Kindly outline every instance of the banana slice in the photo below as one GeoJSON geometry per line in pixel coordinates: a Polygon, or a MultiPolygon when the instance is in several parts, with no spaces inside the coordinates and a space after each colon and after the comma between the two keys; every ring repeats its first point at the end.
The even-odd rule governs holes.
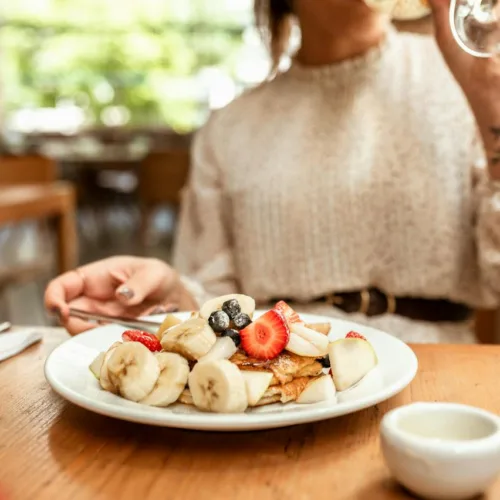
{"type": "Polygon", "coordinates": [[[204,303],[200,309],[200,316],[208,320],[211,314],[216,311],[221,310],[223,303],[229,300],[233,299],[237,300],[241,308],[241,312],[247,314],[251,319],[255,310],[255,300],[251,297],[241,294],[230,294],[211,299],[204,303]]]}
{"type": "Polygon", "coordinates": [[[189,387],[182,392],[179,398],[178,402],[184,404],[192,406],[194,406],[194,403],[189,387]]]}
{"type": "Polygon", "coordinates": [[[110,380],[120,395],[129,400],[137,402],[145,398],[154,388],[160,374],[160,368],[159,363],[154,354],[142,344],[138,342],[126,342],[116,347],[109,360],[107,367],[110,380]]]}
{"type": "Polygon", "coordinates": [[[207,354],[216,342],[216,335],[205,320],[200,318],[192,318],[169,329],[163,336],[161,343],[164,350],[180,354],[189,360],[197,360],[207,354]]]}
{"type": "Polygon", "coordinates": [[[163,336],[168,329],[174,326],[178,325],[182,323],[182,320],[181,320],[172,314],[168,314],[160,326],[156,334],[157,338],[161,341],[163,336]]]}
{"type": "Polygon", "coordinates": [[[238,349],[235,344],[233,340],[229,337],[220,337],[216,339],[216,342],[209,352],[204,356],[200,358],[198,362],[210,361],[224,359],[229,359],[236,353],[238,349]]]}
{"type": "Polygon", "coordinates": [[[178,354],[170,353],[156,353],[155,356],[159,364],[160,370],[160,374],[151,393],[144,398],[141,403],[152,406],[162,407],[166,407],[177,401],[187,384],[189,373],[189,366],[187,360],[178,354]]]}
{"type": "Polygon", "coordinates": [[[105,354],[101,365],[99,377],[99,381],[102,388],[107,391],[117,394],[117,389],[112,382],[109,376],[108,367],[108,363],[115,349],[123,343],[120,342],[114,342],[105,354]]]}
{"type": "Polygon", "coordinates": [[[222,413],[229,413],[244,412],[248,405],[245,380],[238,367],[227,360],[216,360],[196,364],[189,376],[189,387],[195,406],[201,410],[222,413]]]}

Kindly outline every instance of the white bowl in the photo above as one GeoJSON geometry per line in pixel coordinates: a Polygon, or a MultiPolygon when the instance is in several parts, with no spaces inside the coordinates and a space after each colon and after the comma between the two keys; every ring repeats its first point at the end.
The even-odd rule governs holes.
{"type": "Polygon", "coordinates": [[[483,410],[465,405],[446,403],[414,403],[393,410],[385,415],[381,424],[381,437],[382,449],[387,465],[397,481],[414,493],[424,498],[435,500],[457,500],[468,499],[485,492],[494,481],[500,470],[500,417],[483,410]]]}

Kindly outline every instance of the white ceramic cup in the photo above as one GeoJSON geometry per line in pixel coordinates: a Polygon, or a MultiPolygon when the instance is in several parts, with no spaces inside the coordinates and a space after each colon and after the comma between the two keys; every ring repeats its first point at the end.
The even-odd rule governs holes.
{"type": "Polygon", "coordinates": [[[486,491],[493,482],[500,471],[500,417],[481,409],[460,404],[444,403],[415,403],[392,410],[385,415],[381,424],[381,441],[384,458],[395,479],[412,492],[426,499],[439,500],[456,500],[469,499],[486,491]]]}

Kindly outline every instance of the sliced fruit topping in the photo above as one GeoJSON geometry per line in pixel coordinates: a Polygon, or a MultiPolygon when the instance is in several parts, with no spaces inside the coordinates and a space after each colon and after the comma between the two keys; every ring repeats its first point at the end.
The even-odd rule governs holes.
{"type": "Polygon", "coordinates": [[[221,332],[229,328],[230,323],[230,319],[228,315],[223,311],[214,311],[210,316],[208,320],[208,325],[216,332],[221,332]]]}
{"type": "Polygon", "coordinates": [[[333,381],[331,377],[327,375],[323,375],[310,381],[297,399],[297,403],[306,404],[311,404],[326,401],[336,401],[336,389],[333,381]]]}
{"type": "Polygon", "coordinates": [[[187,387],[181,394],[178,401],[179,402],[183,404],[194,406],[194,402],[190,391],[187,387]]]}
{"type": "Polygon", "coordinates": [[[295,334],[314,345],[322,355],[326,355],[328,352],[329,339],[326,336],[317,332],[306,327],[302,324],[297,323],[293,323],[290,327],[290,331],[295,334]]]}
{"type": "MultiPolygon", "coordinates": [[[[199,359],[198,362],[211,361],[215,360],[228,359],[232,357],[237,351],[237,347],[235,343],[229,336],[225,337],[221,336],[222,337],[217,338],[216,342],[209,352],[204,356],[199,359]]],[[[238,335],[238,344],[239,342],[239,333],[238,335]]]]}
{"type": "Polygon", "coordinates": [[[161,344],[157,337],[153,334],[147,332],[136,330],[127,330],[122,334],[122,338],[124,342],[138,342],[142,344],[146,347],[152,352],[156,352],[162,350],[161,344]]]}
{"type": "Polygon", "coordinates": [[[243,376],[237,366],[227,360],[217,360],[197,363],[191,372],[188,380],[190,392],[195,406],[201,410],[222,413],[227,413],[244,412],[248,405],[247,395],[245,382],[243,376]]]}
{"type": "Polygon", "coordinates": [[[100,374],[104,359],[106,354],[105,352],[101,352],[93,361],[89,366],[89,368],[92,373],[96,378],[98,381],[100,378],[100,374]]]}
{"type": "Polygon", "coordinates": [[[344,338],[331,343],[329,349],[329,355],[331,366],[332,377],[336,387],[340,391],[348,389],[358,382],[371,370],[376,366],[378,362],[376,354],[372,346],[368,341],[357,338],[344,338]]]}
{"type": "Polygon", "coordinates": [[[366,341],[367,339],[362,335],[354,331],[352,331],[348,333],[345,338],[356,338],[361,339],[366,341]]]}
{"type": "Polygon", "coordinates": [[[168,314],[160,326],[156,334],[156,336],[160,342],[164,334],[168,329],[181,323],[182,323],[182,320],[181,320],[172,314],[168,314]]]}
{"type": "Polygon", "coordinates": [[[279,301],[274,307],[274,309],[281,313],[285,318],[288,324],[290,325],[293,323],[303,323],[300,317],[296,311],[292,308],[284,301],[279,301]]]}
{"type": "Polygon", "coordinates": [[[248,406],[255,406],[262,397],[268,388],[273,377],[273,372],[245,371],[241,370],[241,373],[245,381],[248,401],[248,406]]]}
{"type": "Polygon", "coordinates": [[[288,342],[286,346],[286,350],[300,356],[317,358],[321,357],[325,354],[320,350],[313,344],[294,333],[291,333],[288,342]]]}
{"type": "Polygon", "coordinates": [[[112,382],[109,376],[108,365],[109,360],[111,357],[115,349],[123,343],[120,342],[116,342],[111,345],[107,352],[105,354],[101,367],[99,375],[99,382],[102,388],[103,389],[110,392],[115,393],[117,392],[117,389],[112,382]]]}
{"type": "Polygon", "coordinates": [[[222,311],[224,311],[232,321],[233,320],[237,315],[241,313],[241,307],[238,301],[239,300],[237,300],[233,298],[224,302],[221,307],[222,311]]]}
{"type": "Polygon", "coordinates": [[[255,310],[255,300],[251,297],[241,294],[229,294],[211,299],[203,304],[200,309],[200,316],[208,320],[211,314],[216,311],[224,310],[232,320],[232,317],[241,312],[246,313],[251,319],[255,310]],[[233,299],[237,304],[234,308],[229,308],[227,303],[231,302],[233,299]],[[223,310],[223,304],[227,304],[226,305],[223,310]]]}
{"type": "Polygon", "coordinates": [[[279,355],[284,349],[288,343],[290,336],[289,328],[282,314],[275,310],[270,310],[245,328],[240,332],[241,342],[241,346],[246,353],[250,356],[258,359],[267,360],[273,359],[279,355]]]}
{"type": "Polygon", "coordinates": [[[236,347],[239,347],[241,343],[241,339],[240,334],[239,332],[233,329],[227,329],[221,333],[221,337],[230,338],[236,347]]]}
{"type": "Polygon", "coordinates": [[[131,341],[123,343],[116,347],[109,360],[107,367],[110,380],[121,396],[132,401],[138,402],[147,396],[154,388],[160,374],[160,366],[156,357],[143,343],[131,341]]]}
{"type": "Polygon", "coordinates": [[[192,361],[198,360],[209,352],[216,342],[216,335],[210,327],[205,319],[199,318],[192,318],[170,329],[163,336],[161,344],[165,351],[177,353],[192,361]]]}
{"type": "Polygon", "coordinates": [[[151,406],[166,407],[177,401],[184,390],[188,380],[189,372],[189,366],[187,361],[182,356],[172,353],[156,353],[155,356],[159,364],[160,370],[160,374],[153,389],[141,402],[151,406]]]}
{"type": "Polygon", "coordinates": [[[309,324],[305,324],[306,327],[324,335],[328,335],[330,333],[331,327],[331,323],[313,323],[309,324]]]}
{"type": "Polygon", "coordinates": [[[249,325],[252,321],[250,317],[247,314],[243,313],[239,313],[234,317],[232,321],[234,326],[237,330],[241,330],[249,325]]]}

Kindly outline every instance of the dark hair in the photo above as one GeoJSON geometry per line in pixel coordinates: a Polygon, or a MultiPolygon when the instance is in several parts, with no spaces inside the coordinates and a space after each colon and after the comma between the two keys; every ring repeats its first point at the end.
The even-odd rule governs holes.
{"type": "Polygon", "coordinates": [[[292,5],[292,0],[255,0],[254,5],[254,9],[256,24],[268,49],[272,59],[272,68],[271,75],[275,74],[277,70],[282,56],[288,48],[292,24],[292,16],[293,12],[292,5]]]}

